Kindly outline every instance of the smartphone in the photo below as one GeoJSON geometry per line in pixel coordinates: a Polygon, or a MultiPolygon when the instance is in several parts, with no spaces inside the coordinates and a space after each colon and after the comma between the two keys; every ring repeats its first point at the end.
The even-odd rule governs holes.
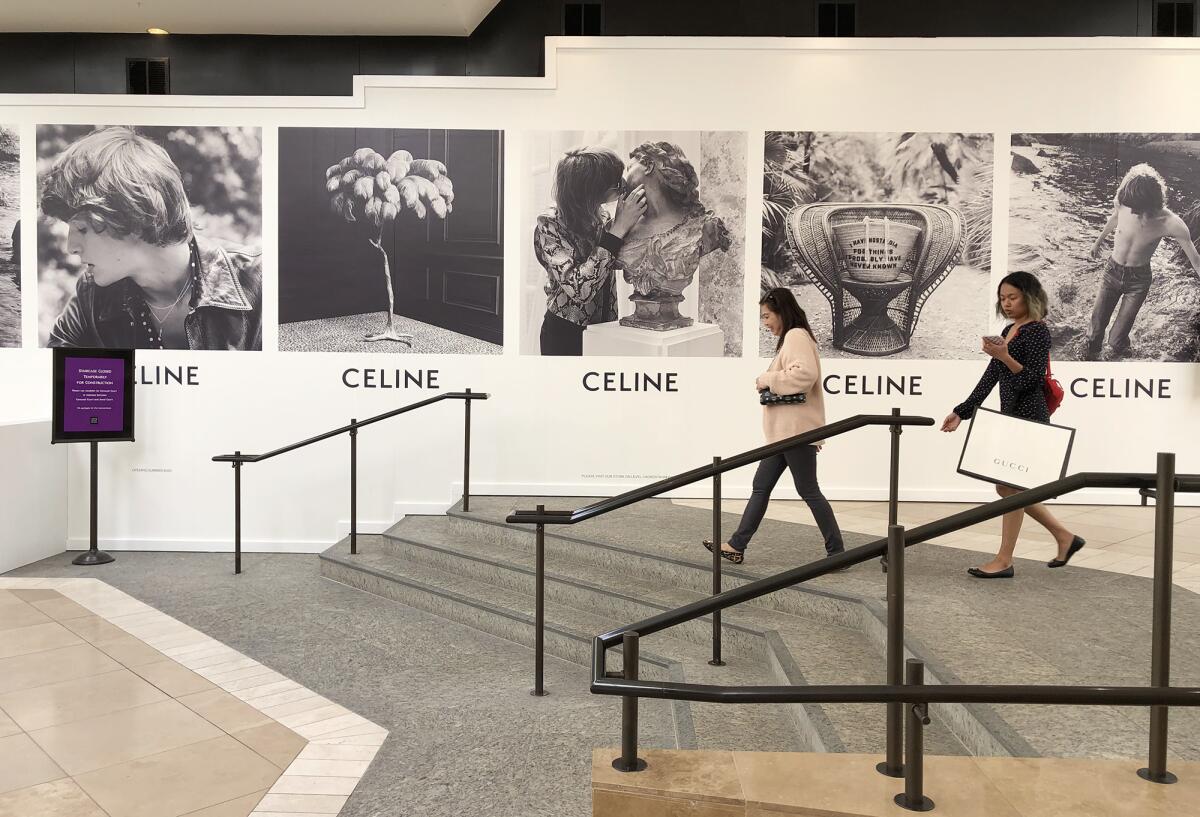
{"type": "Polygon", "coordinates": [[[996,345],[1003,345],[1005,342],[1003,337],[998,335],[993,335],[989,336],[982,336],[984,341],[996,345]]]}

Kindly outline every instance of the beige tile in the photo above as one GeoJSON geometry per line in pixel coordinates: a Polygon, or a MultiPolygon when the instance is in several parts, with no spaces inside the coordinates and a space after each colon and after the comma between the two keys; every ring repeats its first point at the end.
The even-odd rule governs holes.
{"type": "Polygon", "coordinates": [[[190,670],[170,660],[133,667],[134,672],[170,696],[176,697],[217,689],[213,684],[190,670]]]}
{"type": "Polygon", "coordinates": [[[220,804],[188,813],[182,817],[247,817],[267,792],[261,791],[220,804]]]}
{"type": "Polygon", "coordinates": [[[166,696],[147,682],[127,670],[123,670],[41,686],[0,695],[0,707],[25,730],[29,731],[93,717],[164,700],[166,696]]]}
{"type": "Polygon", "coordinates": [[[94,644],[106,641],[129,639],[131,634],[96,614],[88,616],[64,620],[63,625],[86,641],[94,644]]]}
{"type": "Polygon", "coordinates": [[[624,792],[593,788],[592,795],[592,817],[744,817],[747,812],[743,806],[723,804],[682,798],[672,798],[640,793],[624,792]]]}
{"type": "Polygon", "coordinates": [[[5,737],[22,732],[20,727],[0,709],[0,737],[5,737]]]}
{"type": "Polygon", "coordinates": [[[350,746],[328,745],[313,743],[309,743],[300,754],[301,758],[311,760],[333,760],[372,761],[378,751],[377,747],[363,746],[350,746]]]}
{"type": "Polygon", "coordinates": [[[619,748],[593,749],[592,770],[593,791],[604,790],[615,792],[635,793],[661,797],[684,797],[716,804],[739,805],[743,802],[742,786],[730,753],[721,751],[683,751],[646,749],[639,755],[647,761],[647,769],[634,775],[620,772],[612,767],[612,760],[620,754],[619,748]]]}
{"type": "Polygon", "coordinates": [[[277,768],[228,735],[78,776],[75,781],[112,817],[173,817],[220,804],[270,788],[279,775],[277,768]]]}
{"type": "Polygon", "coordinates": [[[263,668],[259,674],[225,681],[212,680],[228,692],[235,693],[239,691],[253,689],[285,680],[284,676],[276,672],[263,668]]]}
{"type": "Polygon", "coordinates": [[[89,644],[80,643],[76,645],[4,659],[0,659],[0,694],[56,682],[106,673],[121,669],[121,665],[89,644]]]}
{"type": "Polygon", "coordinates": [[[258,811],[288,813],[337,815],[348,798],[344,796],[308,794],[276,794],[268,793],[263,798],[258,807],[258,811]]]}
{"type": "Polygon", "coordinates": [[[1135,774],[1145,761],[1051,758],[976,758],[976,765],[1006,796],[1023,817],[1181,817],[1186,814],[1195,814],[1200,800],[1200,763],[1172,763],[1172,769],[1178,774],[1179,782],[1173,785],[1153,785],[1142,780],[1135,774]]]}
{"type": "Polygon", "coordinates": [[[343,729],[356,728],[361,725],[366,725],[367,721],[356,714],[352,713],[320,721],[294,728],[298,734],[310,739],[342,731],[343,729]]]}
{"type": "Polygon", "coordinates": [[[288,794],[318,794],[350,796],[357,784],[359,779],[346,777],[323,777],[301,776],[285,774],[272,786],[271,793],[288,794]]]}
{"type": "Polygon", "coordinates": [[[215,673],[209,668],[205,668],[205,676],[215,683],[223,686],[229,682],[242,681],[275,672],[260,664],[248,667],[225,672],[215,673]]]}
{"type": "Polygon", "coordinates": [[[53,621],[50,617],[32,605],[21,601],[16,603],[0,606],[0,630],[7,630],[32,626],[38,624],[43,624],[53,621]]]}
{"type": "Polygon", "coordinates": [[[351,713],[342,706],[335,704],[329,705],[298,713],[277,717],[280,723],[293,729],[313,723],[351,713]]]}
{"type": "Polygon", "coordinates": [[[65,777],[64,771],[25,734],[15,734],[0,739],[0,793],[4,793],[27,788],[65,777]]]}
{"type": "Polygon", "coordinates": [[[44,589],[14,589],[10,591],[13,595],[22,600],[27,602],[40,601],[52,599],[62,598],[61,594],[58,590],[44,589]]]}
{"type": "Polygon", "coordinates": [[[240,699],[248,701],[255,699],[264,698],[281,693],[302,689],[301,685],[285,678],[286,679],[268,681],[252,687],[246,687],[236,691],[228,690],[240,699]]]}
{"type": "Polygon", "coordinates": [[[289,690],[270,695],[248,699],[257,708],[265,708],[298,701],[305,700],[317,697],[317,692],[301,687],[289,690]]]}
{"type": "Polygon", "coordinates": [[[275,722],[270,722],[262,725],[234,732],[233,736],[281,769],[286,769],[306,746],[308,742],[290,729],[275,722]]]}
{"type": "Polygon", "coordinates": [[[127,667],[134,667],[168,660],[164,654],[137,638],[130,636],[120,639],[108,640],[98,643],[97,647],[127,667]]]}
{"type": "Polygon", "coordinates": [[[219,689],[183,696],[178,701],[227,732],[236,732],[274,722],[270,718],[244,702],[219,689]]]}
{"type": "Polygon", "coordinates": [[[304,776],[339,777],[345,777],[362,778],[370,764],[370,761],[314,760],[296,759],[288,768],[289,773],[304,776]]]}
{"type": "Polygon", "coordinates": [[[99,717],[86,719],[31,732],[29,736],[69,774],[76,775],[221,736],[224,732],[175,701],[166,700],[158,703],[123,710],[99,717]]]}
{"type": "Polygon", "coordinates": [[[3,630],[0,630],[0,659],[54,649],[75,644],[82,643],[81,639],[57,622],[49,622],[3,630]]]}
{"type": "Polygon", "coordinates": [[[76,602],[66,598],[58,598],[31,602],[31,604],[43,613],[53,619],[58,621],[88,617],[93,615],[91,611],[76,602]]]}
{"type": "Polygon", "coordinates": [[[59,780],[10,792],[0,795],[0,817],[108,817],[83,790],[68,777],[59,780]]]}
{"type": "Polygon", "coordinates": [[[320,696],[300,700],[269,707],[257,706],[264,714],[281,721],[287,716],[306,712],[332,705],[332,701],[320,696]]]}
{"type": "MultiPolygon", "coordinates": [[[[880,775],[873,769],[881,757],[868,755],[798,753],[734,752],[732,756],[744,789],[746,805],[769,810],[817,814],[889,815],[907,813],[893,805],[893,796],[903,788],[903,782],[880,775]]],[[[987,779],[969,757],[926,757],[925,790],[936,803],[937,812],[962,817],[1022,817],[1004,798],[999,788],[987,779]]]]}

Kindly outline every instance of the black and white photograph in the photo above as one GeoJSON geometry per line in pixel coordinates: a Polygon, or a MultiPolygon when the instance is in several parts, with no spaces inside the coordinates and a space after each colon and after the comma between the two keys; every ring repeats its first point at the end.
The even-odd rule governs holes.
{"type": "Polygon", "coordinates": [[[528,133],[524,135],[522,204],[525,241],[520,302],[520,350],[527,355],[582,356],[724,357],[741,355],[745,290],[745,238],[746,136],[738,131],[557,131],[528,133]]]}
{"type": "Polygon", "coordinates": [[[1009,221],[1009,269],[1036,274],[1047,291],[1054,357],[1061,360],[1200,362],[1200,256],[1194,242],[1200,235],[1200,133],[1025,133],[1012,136],[1009,221]]]}
{"type": "Polygon", "coordinates": [[[503,132],[490,130],[311,128],[281,128],[279,142],[279,349],[283,351],[473,354],[501,354],[503,346],[503,132]]]}
{"type": "MultiPolygon", "coordinates": [[[[989,324],[987,314],[992,248],[994,138],[991,134],[914,132],[898,133],[847,133],[776,131],[765,134],[762,227],[762,294],[781,287],[790,289],[807,316],[824,357],[888,357],[902,359],[972,359],[989,324]]],[[[774,356],[776,339],[760,327],[759,355],[774,356]]]]}
{"type": "Polygon", "coordinates": [[[40,345],[54,347],[129,348],[253,351],[262,349],[261,132],[258,128],[232,127],[38,125],[37,134],[39,213],[37,236],[40,345]]]}
{"type": "Polygon", "coordinates": [[[0,347],[19,347],[21,343],[21,307],[20,192],[20,162],[19,139],[16,127],[0,124],[0,347]]]}

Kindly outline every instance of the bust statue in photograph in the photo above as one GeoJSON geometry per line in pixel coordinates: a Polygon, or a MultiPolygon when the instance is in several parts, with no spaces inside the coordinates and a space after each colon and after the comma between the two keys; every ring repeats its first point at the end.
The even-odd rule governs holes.
{"type": "Polygon", "coordinates": [[[890,355],[909,347],[923,304],[959,261],[965,239],[960,213],[949,207],[926,203],[900,204],[818,203],[798,206],[787,217],[788,240],[806,274],[829,301],[832,307],[834,347],[866,356],[890,355]]]}
{"type": "Polygon", "coordinates": [[[691,326],[694,320],[679,314],[679,305],[684,299],[683,292],[694,280],[702,256],[714,251],[728,251],[732,239],[722,220],[704,207],[699,198],[699,182],[695,169],[679,147],[667,142],[646,142],[632,151],[625,182],[628,189],[644,186],[648,207],[645,217],[627,234],[619,256],[625,279],[635,289],[630,299],[635,305],[634,314],[620,319],[620,325],[656,331],[663,331],[691,326]]]}

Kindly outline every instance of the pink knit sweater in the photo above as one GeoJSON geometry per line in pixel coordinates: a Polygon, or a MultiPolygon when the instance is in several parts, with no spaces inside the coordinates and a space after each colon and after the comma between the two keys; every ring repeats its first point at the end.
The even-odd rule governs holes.
{"type": "Polygon", "coordinates": [[[763,429],[767,443],[773,443],[817,428],[825,424],[825,417],[820,360],[815,342],[806,330],[793,327],[785,336],[783,345],[765,373],[760,376],[760,381],[776,393],[781,395],[806,393],[806,402],[802,404],[763,405],[763,429]]]}

